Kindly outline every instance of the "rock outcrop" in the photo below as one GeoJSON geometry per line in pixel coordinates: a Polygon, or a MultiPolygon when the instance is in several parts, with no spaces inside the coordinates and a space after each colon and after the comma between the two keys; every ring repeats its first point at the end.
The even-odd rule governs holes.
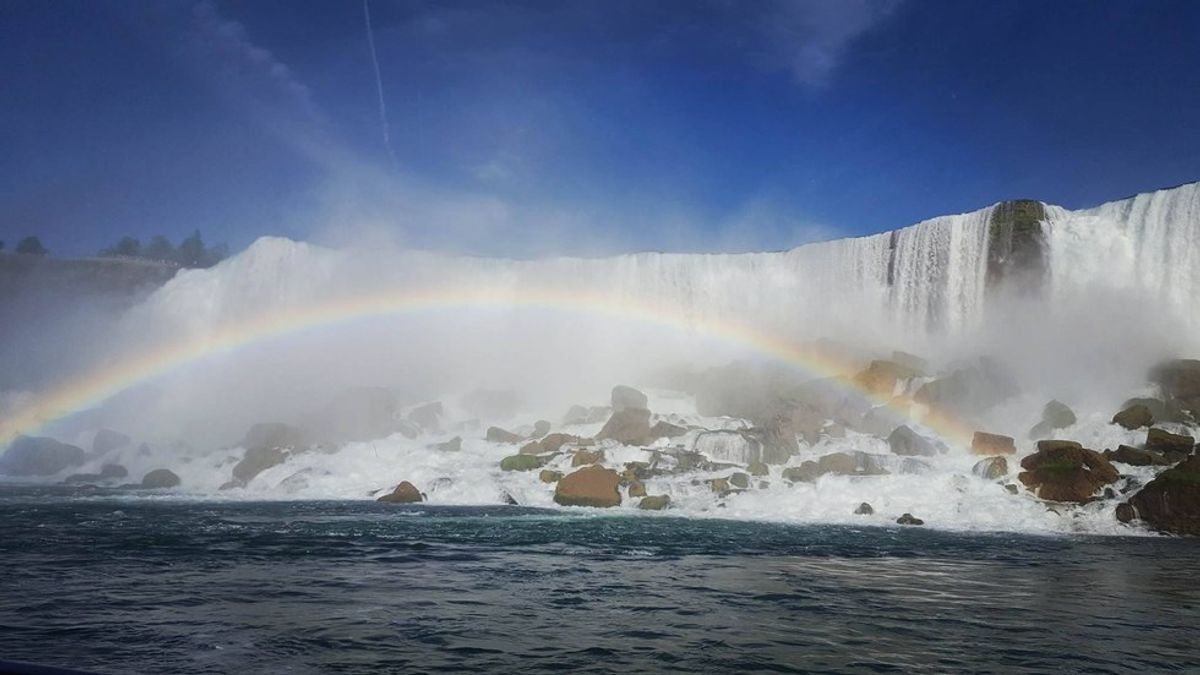
{"type": "Polygon", "coordinates": [[[894,454],[904,456],[936,456],[940,450],[935,442],[917,433],[907,426],[901,426],[893,430],[887,439],[890,449],[894,454]]]}
{"type": "Polygon", "coordinates": [[[980,431],[976,431],[973,435],[971,447],[972,454],[990,456],[1015,454],[1016,450],[1014,439],[1008,436],[980,431]]]}
{"type": "Polygon", "coordinates": [[[597,465],[591,465],[567,475],[558,481],[553,500],[557,503],[564,506],[611,507],[621,505],[621,496],[619,491],[620,475],[616,472],[597,465]]]}
{"type": "Polygon", "coordinates": [[[601,430],[596,436],[597,440],[612,439],[626,445],[639,445],[646,444],[651,441],[650,426],[649,422],[651,415],[650,410],[643,408],[626,408],[614,412],[601,430]]]}
{"type": "Polygon", "coordinates": [[[406,504],[407,503],[418,503],[424,501],[424,495],[411,483],[407,481],[401,481],[393,491],[378,498],[377,502],[406,504]]]}
{"type": "Polygon", "coordinates": [[[79,447],[63,443],[48,437],[18,436],[0,459],[0,474],[25,477],[34,476],[49,476],[79,465],[85,461],[85,452],[79,447]]]}
{"type": "Polygon", "coordinates": [[[156,469],[145,474],[140,485],[143,489],[167,489],[177,487],[181,485],[181,480],[178,475],[167,469],[156,469]]]}
{"type": "Polygon", "coordinates": [[[1187,535],[1200,535],[1200,456],[1190,456],[1178,465],[1164,471],[1147,484],[1128,501],[1127,508],[1118,510],[1117,517],[1127,523],[1135,517],[1140,519],[1153,529],[1164,532],[1187,535]]]}
{"type": "Polygon", "coordinates": [[[1018,479],[1039,497],[1049,501],[1084,503],[1090,501],[1097,490],[1116,481],[1120,474],[1103,456],[1072,441],[1049,440],[1039,441],[1037,452],[1022,459],[1021,465],[1025,470],[1018,475],[1018,479]]]}
{"type": "Polygon", "coordinates": [[[624,385],[616,385],[611,392],[611,402],[613,414],[629,408],[640,409],[648,409],[648,397],[643,393],[635,388],[624,385]]]}

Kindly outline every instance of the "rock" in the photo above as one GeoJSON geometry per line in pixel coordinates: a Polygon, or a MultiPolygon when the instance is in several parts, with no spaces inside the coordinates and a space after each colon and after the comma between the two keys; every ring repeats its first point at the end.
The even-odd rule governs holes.
{"type": "Polygon", "coordinates": [[[427,433],[433,434],[441,432],[441,419],[444,414],[444,409],[441,401],[434,401],[418,406],[413,409],[406,415],[406,419],[427,433]]]}
{"type": "Polygon", "coordinates": [[[529,438],[532,439],[541,439],[549,433],[552,427],[551,423],[546,420],[537,420],[534,424],[534,428],[532,433],[529,438]]]}
{"type": "Polygon", "coordinates": [[[930,368],[927,360],[919,356],[899,350],[892,351],[891,361],[903,367],[917,375],[921,375],[925,373],[929,372],[930,368]]]}
{"type": "Polygon", "coordinates": [[[626,408],[614,412],[601,430],[596,436],[597,440],[612,439],[626,445],[643,445],[651,441],[649,420],[651,414],[649,410],[644,408],[626,408]]]}
{"type": "Polygon", "coordinates": [[[305,434],[297,428],[283,423],[259,423],[252,426],[245,435],[242,442],[242,447],[248,450],[269,449],[287,449],[300,447],[306,443],[305,434]]]}
{"type": "Polygon", "coordinates": [[[146,474],[143,478],[141,483],[141,487],[147,489],[164,489],[178,487],[181,483],[179,476],[173,472],[167,469],[155,469],[146,474]]]}
{"type": "Polygon", "coordinates": [[[587,423],[589,413],[588,408],[581,405],[572,405],[563,417],[563,425],[574,425],[587,423]]]}
{"type": "Polygon", "coordinates": [[[513,506],[519,506],[519,504],[515,498],[511,494],[507,492],[501,492],[501,501],[504,505],[513,506]]]}
{"type": "Polygon", "coordinates": [[[821,457],[816,461],[805,461],[799,466],[785,468],[781,474],[784,479],[794,482],[811,482],[826,474],[860,476],[886,475],[888,471],[882,467],[879,457],[862,452],[836,452],[821,457]]]}
{"type": "Polygon", "coordinates": [[[501,470],[506,471],[528,471],[541,468],[545,462],[542,457],[528,454],[518,454],[502,458],[500,465],[501,470]]]}
{"type": "Polygon", "coordinates": [[[854,515],[870,515],[874,514],[874,509],[869,503],[863,502],[854,510],[854,515]]]}
{"type": "Polygon", "coordinates": [[[1190,436],[1171,433],[1158,428],[1151,428],[1148,432],[1144,446],[1147,451],[1163,454],[1169,457],[1173,453],[1184,455],[1191,454],[1195,443],[1194,439],[1190,436]]]}
{"type": "Polygon", "coordinates": [[[49,476],[81,464],[85,461],[85,453],[81,448],[46,437],[18,436],[10,445],[0,460],[0,474],[12,476],[49,476]]]}
{"type": "Polygon", "coordinates": [[[326,424],[332,437],[339,441],[367,441],[386,437],[403,429],[397,417],[399,403],[395,394],[388,389],[379,387],[357,387],[345,390],[331,403],[326,413],[326,424]]]}
{"type": "Polygon", "coordinates": [[[448,440],[440,443],[432,444],[431,448],[440,452],[459,452],[462,448],[462,439],[460,436],[456,436],[448,440]]]}
{"type": "Polygon", "coordinates": [[[1149,379],[1159,385],[1165,395],[1169,398],[1186,400],[1200,398],[1200,360],[1186,359],[1176,359],[1163,362],[1154,367],[1149,374],[1149,379]]]}
{"type": "Polygon", "coordinates": [[[1003,477],[1008,474],[1008,466],[1006,458],[1001,456],[984,459],[972,466],[972,473],[987,480],[995,480],[1003,477]]]}
{"type": "Polygon", "coordinates": [[[748,432],[751,438],[757,440],[761,447],[761,462],[778,465],[784,464],[793,456],[799,452],[799,445],[797,439],[797,421],[795,415],[778,415],[763,421],[757,426],[748,432]]]}
{"type": "Polygon", "coordinates": [[[543,469],[539,474],[539,480],[544,483],[554,483],[560,480],[564,475],[560,472],[547,469],[543,469]]]}
{"type": "Polygon", "coordinates": [[[1066,428],[1076,423],[1077,419],[1075,413],[1065,404],[1056,400],[1051,400],[1043,408],[1041,421],[1030,430],[1029,437],[1035,440],[1047,438],[1056,430],[1066,428]]]}
{"type": "Polygon", "coordinates": [[[894,454],[904,456],[936,456],[940,450],[934,442],[918,434],[907,426],[900,426],[891,432],[887,439],[889,446],[894,454]]]}
{"type": "Polygon", "coordinates": [[[99,475],[103,478],[110,479],[120,479],[128,476],[128,470],[123,466],[119,464],[106,463],[102,465],[101,470],[99,475]]]}
{"type": "Polygon", "coordinates": [[[605,459],[605,453],[603,449],[592,451],[580,450],[576,452],[572,458],[572,467],[579,467],[594,464],[602,463],[605,459]]]}
{"type": "Polygon", "coordinates": [[[749,489],[750,477],[748,474],[740,472],[736,472],[729,477],[729,484],[737,488],[744,489],[749,489]]]}
{"type": "Polygon", "coordinates": [[[1153,452],[1136,448],[1126,445],[1120,445],[1117,450],[1107,454],[1107,459],[1133,466],[1169,465],[1172,463],[1160,454],[1153,452]]]}
{"type": "Polygon", "coordinates": [[[1118,504],[1115,510],[1115,517],[1119,522],[1127,524],[1133,521],[1136,517],[1136,510],[1131,504],[1127,503],[1118,504]]]}
{"type": "Polygon", "coordinates": [[[897,393],[897,385],[919,375],[918,371],[893,361],[873,360],[867,369],[855,375],[854,382],[872,395],[890,397],[897,393]]]}
{"type": "Polygon", "coordinates": [[[1022,459],[1021,466],[1026,470],[1018,475],[1018,479],[1041,498],[1050,501],[1084,503],[1091,500],[1092,495],[1100,488],[1116,481],[1120,477],[1115,468],[1098,453],[1084,448],[1079,444],[1071,441],[1050,440],[1038,442],[1038,452],[1022,459]]]}
{"type": "Polygon", "coordinates": [[[972,439],[971,450],[973,454],[982,455],[1010,455],[1016,452],[1014,439],[1008,436],[980,431],[975,431],[972,439]]]}
{"type": "Polygon", "coordinates": [[[515,416],[520,406],[520,398],[515,391],[507,390],[476,390],[467,394],[460,400],[460,404],[469,416],[489,420],[507,420],[515,416]]]}
{"type": "Polygon", "coordinates": [[[568,443],[577,443],[583,440],[578,437],[572,435],[561,433],[554,433],[544,436],[539,440],[530,442],[521,448],[520,454],[542,454],[556,452],[564,445],[568,443]]]}
{"type": "Polygon", "coordinates": [[[128,471],[124,466],[117,464],[104,464],[99,473],[83,474],[72,474],[64,479],[62,483],[73,484],[91,484],[113,482],[128,476],[128,471]]]}
{"type": "Polygon", "coordinates": [[[666,438],[673,438],[681,436],[687,433],[687,429],[664,421],[659,420],[650,430],[649,436],[651,439],[666,438]]]}
{"type": "Polygon", "coordinates": [[[643,393],[638,390],[628,386],[622,385],[616,385],[611,392],[611,401],[612,409],[614,414],[626,409],[648,409],[648,397],[643,393]]]}
{"type": "Polygon", "coordinates": [[[628,494],[630,498],[646,497],[646,490],[644,484],[640,481],[634,480],[629,483],[628,494]]]}
{"type": "Polygon", "coordinates": [[[1013,380],[997,361],[984,357],[954,370],[949,374],[925,384],[915,393],[914,400],[946,414],[965,416],[979,415],[1016,394],[1018,390],[1013,380]]]}
{"type": "Polygon", "coordinates": [[[897,524],[919,526],[924,525],[924,521],[915,517],[909,513],[905,513],[896,520],[897,524]]]}
{"type": "Polygon", "coordinates": [[[1175,466],[1164,471],[1146,485],[1127,502],[1134,510],[1136,516],[1157,531],[1187,535],[1200,535],[1200,456],[1193,455],[1175,466]]]}
{"type": "Polygon", "coordinates": [[[1042,225],[1048,218],[1044,204],[1035,200],[1009,200],[997,204],[993,209],[988,222],[986,247],[987,263],[984,281],[986,290],[990,296],[1012,296],[1024,298],[1037,298],[1042,296],[1049,283],[1048,247],[1042,225]]]}
{"type": "Polygon", "coordinates": [[[712,492],[719,493],[724,493],[730,491],[730,483],[728,478],[713,478],[705,481],[709,486],[712,492]]]}
{"type": "Polygon", "coordinates": [[[1015,495],[1019,494],[1019,486],[1013,483],[1009,483],[1004,485],[1005,490],[1011,494],[1015,495]]]}
{"type": "Polygon", "coordinates": [[[129,446],[132,442],[131,438],[124,434],[114,431],[106,429],[101,429],[96,434],[92,443],[92,452],[94,456],[100,457],[109,453],[129,446]]]}
{"type": "Polygon", "coordinates": [[[897,410],[882,405],[871,408],[854,426],[858,431],[880,438],[887,439],[897,429],[902,426],[908,421],[908,417],[897,410]]]}
{"type": "Polygon", "coordinates": [[[704,431],[695,437],[692,447],[693,451],[700,453],[710,460],[716,462],[724,462],[740,464],[747,464],[761,461],[762,447],[760,442],[756,439],[739,431],[731,430],[704,431]]]}
{"type": "Polygon", "coordinates": [[[259,474],[268,469],[283,463],[288,456],[284,451],[276,447],[254,447],[246,450],[243,459],[234,466],[232,472],[233,483],[242,486],[248,485],[259,474]]]}
{"type": "Polygon", "coordinates": [[[663,510],[669,507],[671,501],[669,496],[665,495],[644,496],[639,503],[638,508],[642,510],[663,510]]]}
{"type": "Polygon", "coordinates": [[[1125,408],[1113,416],[1111,422],[1120,426],[1128,430],[1132,430],[1144,427],[1150,427],[1154,422],[1154,417],[1149,407],[1144,404],[1138,403],[1125,408]]]}
{"type": "Polygon", "coordinates": [[[748,464],[747,470],[750,475],[757,477],[765,476],[769,475],[769,467],[764,463],[757,462],[748,464]]]}
{"type": "Polygon", "coordinates": [[[408,503],[418,503],[424,501],[424,496],[414,485],[407,481],[401,481],[393,491],[378,498],[378,502],[403,504],[408,503]]]}
{"type": "Polygon", "coordinates": [[[524,438],[516,434],[496,426],[488,427],[485,435],[485,439],[490,442],[503,443],[516,443],[521,442],[524,438]]]}
{"type": "Polygon", "coordinates": [[[614,471],[594,464],[576,471],[564,477],[558,482],[554,497],[555,502],[564,506],[611,507],[620,505],[621,497],[618,487],[621,477],[614,471]]]}

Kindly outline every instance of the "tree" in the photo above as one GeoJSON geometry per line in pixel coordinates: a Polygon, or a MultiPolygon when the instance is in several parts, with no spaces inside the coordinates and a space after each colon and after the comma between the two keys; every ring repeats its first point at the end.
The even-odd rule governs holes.
{"type": "Polygon", "coordinates": [[[181,242],[178,249],[178,260],[182,266],[190,268],[203,267],[206,260],[206,249],[199,230],[194,230],[193,234],[181,242]]]}
{"type": "Polygon", "coordinates": [[[143,251],[143,257],[163,262],[177,262],[177,253],[175,248],[164,236],[155,236],[150,241],[143,251]]]}
{"type": "Polygon", "coordinates": [[[16,247],[15,252],[19,254],[36,255],[45,256],[48,252],[36,236],[28,236],[21,240],[16,247]]]}
{"type": "Polygon", "coordinates": [[[101,251],[100,255],[106,257],[139,257],[141,254],[141,246],[139,240],[135,238],[126,236],[120,239],[114,247],[101,251]]]}

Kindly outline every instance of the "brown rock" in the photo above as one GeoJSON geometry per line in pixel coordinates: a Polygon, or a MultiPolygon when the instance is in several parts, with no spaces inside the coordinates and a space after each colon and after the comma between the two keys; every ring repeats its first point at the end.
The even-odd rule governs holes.
{"type": "Polygon", "coordinates": [[[1172,464],[1164,457],[1158,453],[1139,449],[1125,445],[1120,445],[1117,450],[1107,454],[1107,458],[1111,461],[1114,461],[1134,466],[1167,465],[1172,464]]]}
{"type": "Polygon", "coordinates": [[[1200,456],[1191,456],[1179,464],[1162,472],[1131,498],[1128,503],[1135,511],[1135,515],[1157,531],[1188,535],[1200,535],[1200,456]]]}
{"type": "Polygon", "coordinates": [[[651,414],[649,410],[642,408],[627,408],[614,412],[596,437],[597,440],[612,439],[627,445],[642,445],[651,441],[649,420],[651,414]]]}
{"type": "Polygon", "coordinates": [[[1174,434],[1158,428],[1152,428],[1148,431],[1145,446],[1146,451],[1159,453],[1168,456],[1172,453],[1183,455],[1191,454],[1195,441],[1191,436],[1174,434]]]}
{"type": "Polygon", "coordinates": [[[544,483],[554,483],[560,480],[564,475],[560,472],[547,469],[543,469],[539,474],[539,480],[544,483]]]}
{"type": "Polygon", "coordinates": [[[424,497],[416,487],[407,481],[403,481],[396,486],[392,493],[386,494],[378,498],[377,501],[388,503],[417,503],[423,501],[424,497]]]}
{"type": "Polygon", "coordinates": [[[629,483],[628,494],[630,498],[636,498],[645,497],[647,493],[644,484],[640,481],[634,480],[629,483]]]}
{"type": "Polygon", "coordinates": [[[897,524],[906,525],[919,526],[924,525],[924,521],[916,517],[909,513],[905,513],[896,520],[897,524]]]}
{"type": "Polygon", "coordinates": [[[973,454],[982,455],[1010,455],[1016,453],[1014,439],[1008,436],[980,431],[976,431],[973,435],[971,449],[973,454]]]}
{"type": "Polygon", "coordinates": [[[592,465],[578,470],[564,477],[558,482],[554,497],[556,503],[566,506],[610,507],[620,505],[621,497],[618,487],[621,478],[616,472],[596,465],[592,465]]]}
{"type": "Polygon", "coordinates": [[[501,443],[518,443],[525,439],[519,435],[498,427],[493,426],[487,429],[485,437],[487,441],[501,443]]]}
{"type": "Polygon", "coordinates": [[[917,433],[907,426],[902,425],[894,429],[886,439],[893,454],[904,456],[934,456],[938,454],[939,448],[934,442],[917,433]]]}
{"type": "Polygon", "coordinates": [[[1082,448],[1080,444],[1071,441],[1051,440],[1038,442],[1038,452],[1022,459],[1021,466],[1026,470],[1018,475],[1018,479],[1041,498],[1051,501],[1083,503],[1091,500],[1092,496],[1099,488],[1114,482],[1119,478],[1118,471],[1103,457],[1094,451],[1082,448]]]}
{"type": "Polygon", "coordinates": [[[643,497],[637,507],[642,510],[662,510],[668,508],[671,501],[669,496],[665,495],[657,495],[643,497]]]}
{"type": "Polygon", "coordinates": [[[876,360],[871,362],[868,368],[855,376],[853,381],[873,395],[892,396],[899,382],[915,377],[919,374],[916,370],[892,361],[876,360]]]}
{"type": "Polygon", "coordinates": [[[1117,413],[1111,420],[1113,424],[1117,424],[1126,429],[1131,430],[1149,426],[1154,423],[1154,418],[1150,408],[1143,404],[1138,403],[1128,407],[1117,413]]]}
{"type": "Polygon", "coordinates": [[[750,474],[750,475],[758,477],[769,475],[769,467],[764,463],[759,462],[755,463],[748,464],[747,470],[750,474]]]}
{"type": "Polygon", "coordinates": [[[572,458],[572,467],[579,467],[603,462],[605,458],[605,454],[603,450],[588,451],[584,450],[578,450],[572,458]]]}
{"type": "Polygon", "coordinates": [[[998,456],[982,460],[974,465],[971,472],[987,480],[995,480],[1003,477],[1008,474],[1008,466],[1006,458],[1002,456],[998,456]]]}

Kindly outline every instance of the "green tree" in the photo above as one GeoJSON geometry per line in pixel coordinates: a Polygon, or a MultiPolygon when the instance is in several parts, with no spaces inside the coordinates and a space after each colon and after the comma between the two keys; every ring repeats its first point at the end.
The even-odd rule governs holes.
{"type": "Polygon", "coordinates": [[[190,268],[204,267],[207,259],[207,252],[199,230],[194,230],[193,234],[181,242],[178,249],[178,260],[182,266],[190,268]]]}
{"type": "Polygon", "coordinates": [[[16,247],[15,252],[19,254],[36,255],[46,255],[48,252],[36,236],[28,236],[21,240],[16,247]]]}
{"type": "Polygon", "coordinates": [[[163,262],[177,262],[177,253],[175,248],[164,236],[155,236],[150,241],[145,248],[143,252],[143,257],[163,262]]]}
{"type": "Polygon", "coordinates": [[[138,239],[126,236],[120,239],[114,247],[101,251],[100,255],[106,257],[139,257],[141,254],[141,245],[138,239]]]}

